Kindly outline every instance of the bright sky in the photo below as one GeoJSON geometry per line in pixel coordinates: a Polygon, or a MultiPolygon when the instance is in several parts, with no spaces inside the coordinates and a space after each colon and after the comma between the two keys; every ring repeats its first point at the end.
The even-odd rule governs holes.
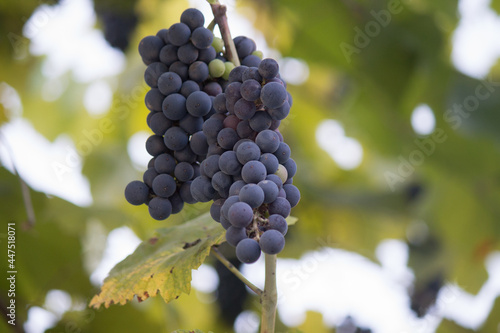
{"type": "MultiPolygon", "coordinates": [[[[278,275],[281,296],[278,306],[280,320],[292,326],[302,323],[308,310],[320,312],[326,325],[332,327],[340,323],[347,314],[363,325],[372,328],[374,333],[433,332],[443,318],[448,318],[467,328],[476,329],[484,321],[500,291],[500,253],[493,253],[485,263],[490,276],[477,295],[469,295],[455,285],[447,285],[439,296],[437,306],[431,315],[418,320],[409,310],[406,289],[412,282],[413,274],[407,267],[408,248],[401,240],[387,240],[378,245],[377,254],[380,264],[373,262],[358,254],[328,247],[306,253],[299,259],[279,258],[278,275]]],[[[31,40],[30,51],[32,55],[45,55],[42,71],[47,79],[42,89],[43,99],[54,100],[60,97],[67,85],[63,78],[64,73],[70,72],[75,80],[89,85],[82,102],[90,114],[97,117],[107,112],[111,103],[112,81],[126,67],[124,54],[109,47],[100,31],[94,28],[96,18],[90,0],[71,0],[53,6],[41,5],[26,24],[24,34],[31,40]]],[[[64,135],[51,142],[38,133],[30,122],[22,117],[22,103],[17,92],[6,83],[0,82],[0,102],[11,115],[11,121],[0,128],[0,132],[10,146],[0,145],[0,159],[3,165],[12,171],[13,160],[19,172],[31,187],[39,191],[58,196],[81,206],[91,205],[92,198],[88,181],[81,173],[82,162],[71,139],[64,135]]],[[[490,9],[488,0],[460,0],[460,23],[453,36],[452,61],[458,70],[471,77],[484,78],[500,55],[500,44],[490,42],[500,34],[500,17],[490,9]]],[[[341,123],[333,119],[325,119],[319,126],[316,133],[318,143],[342,169],[355,169],[363,160],[363,146],[354,138],[347,136],[341,123]]],[[[25,328],[28,333],[43,332],[45,328],[50,327],[68,310],[81,308],[83,304],[76,304],[66,292],[58,290],[48,292],[44,306],[30,308],[25,328]]],[[[91,282],[99,285],[111,267],[132,252],[140,241],[129,228],[123,227],[111,232],[107,237],[104,257],[100,263],[92,266],[91,282]]],[[[268,47],[262,34],[253,28],[251,15],[243,16],[235,11],[234,2],[226,1],[229,5],[230,24],[233,35],[246,35],[254,39],[266,56],[281,58],[278,52],[268,47]]],[[[416,107],[411,116],[411,123],[417,135],[428,135],[434,130],[435,116],[429,106],[423,104],[416,107]]],[[[217,276],[211,267],[204,265],[193,274],[193,287],[203,293],[213,292],[217,285],[217,276]]],[[[299,59],[284,58],[279,60],[282,68],[290,68],[286,80],[297,85],[308,77],[308,65],[299,59]]],[[[239,333],[257,332],[258,316],[250,311],[244,311],[236,321],[235,330],[239,333]]],[[[130,159],[139,167],[144,165],[146,158],[144,154],[131,154],[144,148],[145,133],[139,133],[129,140],[130,159]]],[[[263,285],[263,262],[259,262],[245,267],[244,272],[256,285],[263,285]]],[[[209,10],[204,0],[194,0],[190,3],[209,16],[209,10]]]]}
{"type": "Polygon", "coordinates": [[[500,33],[500,17],[491,9],[490,4],[491,0],[459,0],[459,12],[461,19],[459,25],[455,31],[453,37],[452,61],[456,68],[463,73],[472,77],[482,79],[486,77],[490,71],[491,67],[496,63],[500,55],[500,43],[498,43],[498,37],[500,33]]]}

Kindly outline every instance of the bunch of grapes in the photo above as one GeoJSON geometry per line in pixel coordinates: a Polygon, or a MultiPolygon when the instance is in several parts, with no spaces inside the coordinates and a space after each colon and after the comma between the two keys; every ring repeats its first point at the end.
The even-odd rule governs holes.
{"type": "Polygon", "coordinates": [[[146,141],[146,150],[152,157],[141,181],[137,180],[130,182],[125,189],[125,196],[128,202],[135,205],[147,204],[151,217],[161,221],[181,211],[185,203],[207,202],[213,201],[210,211],[213,218],[226,228],[226,241],[235,247],[238,259],[245,263],[255,262],[263,252],[269,254],[277,254],[283,249],[288,228],[286,218],[300,199],[299,190],[292,184],[297,165],[290,157],[291,152],[278,129],[281,121],[289,115],[292,99],[280,75],[278,63],[272,59],[262,59],[254,41],[240,35],[233,40],[241,65],[236,67],[224,57],[224,43],[204,26],[204,17],[199,10],[191,8],[183,12],[179,22],[159,31],[156,36],[148,36],[142,39],[138,50],[147,68],[143,77],[151,89],[144,99],[149,112],[147,123],[153,133],[146,141]]]}
{"type": "MultiPolygon", "coordinates": [[[[162,220],[181,211],[185,203],[195,203],[190,190],[190,184],[199,174],[200,164],[206,157],[208,150],[208,143],[202,130],[203,122],[215,113],[212,101],[223,89],[227,84],[228,74],[235,65],[226,60],[223,54],[223,44],[221,38],[214,38],[212,31],[203,27],[205,21],[202,13],[198,9],[190,8],[182,13],[179,23],[175,23],[168,29],[162,29],[154,36],[148,36],[142,39],[139,45],[139,52],[143,61],[147,66],[143,79],[152,89],[146,94],[145,103],[150,112],[147,117],[147,123],[153,133],[146,141],[146,150],[152,157],[143,176],[143,181],[133,181],[126,186],[125,195],[128,202],[135,205],[148,204],[150,215],[155,219],[162,220]]],[[[242,36],[235,38],[243,55],[249,40],[253,45],[250,53],[255,52],[255,44],[250,39],[242,36]]],[[[246,54],[240,61],[248,63],[261,58],[252,54],[246,54]]]]}
{"type": "Polygon", "coordinates": [[[225,92],[216,96],[213,103],[216,113],[206,120],[203,126],[203,131],[209,145],[206,159],[201,164],[200,175],[194,179],[191,185],[191,193],[194,199],[201,202],[214,201],[210,209],[212,217],[226,229],[226,239],[229,244],[236,247],[236,253],[239,260],[246,263],[254,262],[260,257],[261,251],[268,254],[277,254],[283,249],[285,242],[284,236],[288,228],[286,218],[300,199],[300,192],[293,184],[293,177],[297,170],[294,160],[290,158],[290,150],[278,129],[280,123],[289,113],[292,100],[284,82],[280,79],[278,62],[268,58],[256,63],[257,67],[243,65],[235,68],[230,72],[225,92]]]}

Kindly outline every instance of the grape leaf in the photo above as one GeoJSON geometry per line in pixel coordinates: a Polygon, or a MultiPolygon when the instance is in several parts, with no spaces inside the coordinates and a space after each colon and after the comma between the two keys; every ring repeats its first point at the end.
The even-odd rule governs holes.
{"type": "Polygon", "coordinates": [[[298,220],[298,218],[290,215],[286,219],[288,225],[290,226],[295,224],[298,220]]]}
{"type": "Polygon", "coordinates": [[[124,304],[135,296],[140,302],[151,296],[160,294],[167,303],[177,298],[183,293],[189,294],[191,287],[191,270],[198,268],[209,254],[211,246],[220,243],[224,240],[224,229],[217,223],[212,220],[208,212],[194,219],[183,224],[167,228],[158,229],[153,237],[141,243],[135,251],[112,269],[105,280],[100,292],[94,296],[89,305],[98,309],[103,303],[106,308],[113,304],[124,304]]]}

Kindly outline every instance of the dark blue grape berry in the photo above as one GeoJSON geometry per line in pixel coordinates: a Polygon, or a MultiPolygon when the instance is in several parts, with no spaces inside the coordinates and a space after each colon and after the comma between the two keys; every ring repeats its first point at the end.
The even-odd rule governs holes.
{"type": "Polygon", "coordinates": [[[283,250],[285,244],[285,240],[282,233],[276,230],[271,229],[264,232],[260,237],[259,244],[261,248],[264,253],[272,255],[277,254],[283,250]]]}
{"type": "Polygon", "coordinates": [[[239,260],[244,263],[251,263],[256,262],[259,258],[261,254],[261,250],[258,242],[253,239],[248,238],[242,240],[237,244],[236,249],[236,255],[239,260]]]}
{"type": "Polygon", "coordinates": [[[136,180],[131,182],[126,186],[125,191],[125,197],[128,202],[133,205],[140,205],[146,203],[148,199],[149,195],[149,187],[144,183],[140,181],[136,180]]]}

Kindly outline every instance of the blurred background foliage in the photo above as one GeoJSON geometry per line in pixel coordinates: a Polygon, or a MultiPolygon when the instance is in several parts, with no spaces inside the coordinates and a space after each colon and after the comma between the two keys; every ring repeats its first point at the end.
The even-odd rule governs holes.
{"type": "MultiPolygon", "coordinates": [[[[269,46],[285,56],[305,60],[309,68],[309,79],[300,86],[288,85],[294,100],[291,117],[280,128],[300,169],[294,182],[302,191],[302,202],[291,212],[300,220],[289,232],[283,257],[296,257],[321,245],[318,240],[326,239],[337,247],[356,252],[376,261],[374,249],[380,241],[389,238],[405,240],[410,244],[410,265],[416,276],[412,307],[423,314],[441,286],[449,280],[475,295],[488,277],[483,261],[491,252],[500,249],[500,153],[500,95],[497,90],[457,127],[446,121],[445,114],[456,103],[461,104],[483,81],[460,74],[451,63],[452,34],[458,23],[457,1],[447,0],[382,1],[342,0],[331,1],[259,0],[255,1],[236,1],[235,6],[240,13],[254,18],[254,27],[263,33],[269,46]],[[403,159],[419,148],[415,141],[429,139],[415,134],[410,121],[413,109],[424,102],[434,110],[437,128],[444,132],[445,142],[434,143],[436,150],[391,188],[386,179],[387,172],[397,173],[403,159]],[[334,119],[343,125],[346,135],[359,141],[363,149],[363,162],[354,170],[342,170],[318,144],[315,135],[318,126],[324,119],[334,119]],[[396,1],[402,9],[366,46],[347,56],[340,46],[344,43],[355,45],[356,31],[375,19],[369,11],[386,9],[396,1]],[[429,234],[425,241],[412,241],[411,228],[417,221],[425,221],[429,234]]],[[[17,90],[23,105],[23,114],[43,136],[52,141],[64,133],[76,142],[86,139],[83,130],[99,128],[102,118],[109,119],[114,126],[83,160],[83,173],[89,180],[94,203],[87,207],[80,207],[62,199],[30,190],[36,220],[34,226],[28,223],[18,177],[0,167],[0,214],[3,223],[18,221],[17,245],[18,285],[18,323],[25,322],[28,308],[43,307],[47,290],[58,289],[65,290],[80,307],[65,313],[52,332],[139,332],[169,332],[178,328],[197,328],[216,332],[231,331],[229,320],[220,320],[218,306],[200,301],[195,292],[167,305],[160,298],[96,311],[84,306],[98,290],[89,280],[92,264],[84,261],[90,250],[99,258],[103,253],[106,232],[127,225],[142,239],[147,239],[155,228],[180,223],[207,210],[209,205],[194,205],[163,222],[152,221],[144,207],[133,207],[125,202],[122,191],[129,180],[141,178],[142,172],[134,167],[127,153],[127,141],[137,131],[149,131],[145,119],[148,112],[142,101],[146,90],[143,80],[144,67],[137,53],[139,39],[176,22],[189,2],[174,0],[94,0],[98,28],[103,30],[109,43],[126,53],[126,69],[112,82],[115,89],[113,107],[102,117],[90,116],[82,102],[87,83],[74,81],[70,73],[65,73],[67,85],[61,98],[45,101],[41,95],[43,57],[28,55],[29,40],[22,36],[23,26],[41,0],[2,1],[0,5],[0,80],[17,90]],[[89,248],[88,239],[96,220],[104,229],[89,248]],[[118,109],[124,97],[129,99],[130,112],[124,114],[118,109]]],[[[496,332],[500,310],[498,300],[480,332],[496,332]]],[[[307,332],[326,332],[317,314],[311,313],[301,329],[307,332]]],[[[468,332],[463,328],[444,319],[437,332],[468,332]]],[[[2,105],[0,123],[7,123],[11,116],[2,105]]],[[[490,81],[500,82],[497,64],[491,71],[490,81]]],[[[257,308],[249,295],[243,308],[257,308]]],[[[493,0],[491,6],[500,13],[500,0],[493,0]]],[[[0,283],[2,291],[7,286],[4,278],[0,283]]],[[[2,331],[10,328],[1,320],[2,331]]]]}

